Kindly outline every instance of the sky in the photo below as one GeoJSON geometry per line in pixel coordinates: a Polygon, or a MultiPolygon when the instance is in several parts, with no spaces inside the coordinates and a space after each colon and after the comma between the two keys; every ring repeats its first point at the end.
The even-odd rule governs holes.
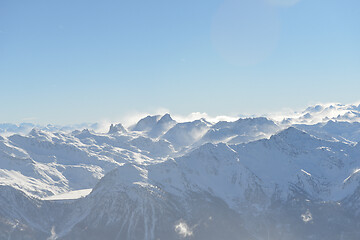
{"type": "Polygon", "coordinates": [[[175,114],[185,115],[194,112],[205,112],[212,116],[225,115],[261,114],[286,108],[299,109],[311,104],[329,102],[351,103],[360,101],[360,0],[150,0],[0,0],[0,122],[25,122],[63,124],[98,121],[104,119],[115,121],[125,115],[144,112],[152,113],[168,111],[175,114]]]}

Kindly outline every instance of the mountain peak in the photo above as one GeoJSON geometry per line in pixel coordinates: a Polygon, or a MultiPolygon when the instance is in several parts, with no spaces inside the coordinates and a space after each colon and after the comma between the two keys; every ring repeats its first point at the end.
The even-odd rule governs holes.
{"type": "Polygon", "coordinates": [[[211,126],[213,124],[211,123],[204,118],[201,118],[198,120],[193,121],[196,122],[204,124],[208,126],[211,126]]]}
{"type": "Polygon", "coordinates": [[[124,133],[128,132],[126,130],[121,123],[117,123],[119,124],[111,124],[109,129],[108,134],[124,133]]]}
{"type": "Polygon", "coordinates": [[[148,131],[152,129],[154,127],[161,117],[162,116],[158,115],[151,116],[150,115],[138,121],[134,127],[131,129],[134,131],[148,131]]]}
{"type": "Polygon", "coordinates": [[[175,126],[177,122],[171,118],[170,114],[167,113],[160,118],[148,133],[148,137],[149,136],[153,138],[157,138],[164,134],[165,133],[174,126],[175,126]]]}
{"type": "Polygon", "coordinates": [[[109,188],[113,189],[115,187],[117,188],[128,187],[140,182],[147,182],[148,178],[148,172],[145,168],[129,163],[125,163],[125,164],[113,170],[104,176],[97,184],[94,188],[94,192],[95,192],[103,188],[109,188]]]}
{"type": "Polygon", "coordinates": [[[270,139],[281,139],[287,141],[285,142],[294,141],[304,141],[308,140],[313,139],[313,137],[304,131],[298,129],[294,127],[290,127],[286,129],[279,132],[271,137],[270,139]]]}
{"type": "Polygon", "coordinates": [[[159,122],[163,122],[174,121],[170,115],[171,114],[167,113],[163,115],[159,121],[159,122]]]}
{"type": "Polygon", "coordinates": [[[269,118],[263,117],[251,117],[247,118],[240,118],[234,122],[240,123],[238,122],[245,122],[257,124],[272,123],[273,123],[273,121],[268,119],[269,118]]]}
{"type": "Polygon", "coordinates": [[[321,112],[324,108],[325,107],[319,104],[316,104],[318,105],[308,107],[305,111],[308,112],[321,112]]]}
{"type": "Polygon", "coordinates": [[[40,129],[36,127],[32,129],[29,133],[29,135],[35,137],[39,137],[48,136],[50,133],[44,130],[40,129]]]}

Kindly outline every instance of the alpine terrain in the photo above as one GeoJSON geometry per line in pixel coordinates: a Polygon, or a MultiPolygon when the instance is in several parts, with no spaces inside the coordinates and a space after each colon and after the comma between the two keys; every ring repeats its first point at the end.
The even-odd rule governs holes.
{"type": "Polygon", "coordinates": [[[227,121],[213,122],[203,118],[187,122],[177,122],[169,114],[144,117],[132,126],[125,127],[120,123],[111,124],[106,132],[97,131],[98,124],[87,124],[66,126],[24,124],[0,124],[0,239],[89,239],[156,240],[186,239],[199,240],[323,240],[358,240],[360,232],[360,105],[324,104],[309,107],[303,111],[284,115],[270,115],[227,121]]]}

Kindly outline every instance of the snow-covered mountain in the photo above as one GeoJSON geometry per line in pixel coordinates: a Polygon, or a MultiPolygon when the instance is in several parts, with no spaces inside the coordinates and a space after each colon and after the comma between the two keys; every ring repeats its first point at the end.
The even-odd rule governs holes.
{"type": "MultiPolygon", "coordinates": [[[[27,134],[16,134],[0,137],[0,239],[247,239],[279,239],[283,240],[312,239],[357,239],[360,234],[360,167],[359,124],[356,120],[356,114],[348,115],[351,119],[327,117],[318,122],[315,112],[328,113],[332,107],[316,106],[305,110],[312,113],[314,125],[287,119],[285,121],[261,117],[243,118],[233,122],[210,122],[204,119],[188,122],[176,122],[169,114],[146,117],[127,129],[119,123],[110,125],[108,133],[100,133],[90,129],[81,129],[70,132],[52,129],[34,128],[27,134]]],[[[336,110],[357,111],[355,106],[335,105],[336,110]]]]}
{"type": "Polygon", "coordinates": [[[263,117],[257,118],[251,118],[239,119],[235,122],[231,122],[221,121],[213,125],[209,131],[202,137],[198,144],[201,144],[209,142],[216,143],[220,143],[218,142],[233,144],[239,143],[243,143],[269,137],[273,134],[280,130],[280,127],[271,120],[263,117]]]}
{"type": "Polygon", "coordinates": [[[167,140],[172,143],[175,148],[178,149],[184,148],[190,146],[203,137],[210,128],[212,124],[208,122],[204,119],[199,119],[201,120],[196,120],[191,122],[179,123],[177,124],[166,132],[162,137],[162,138],[167,140]]]}
{"type": "Polygon", "coordinates": [[[331,120],[326,122],[312,125],[300,124],[295,125],[296,127],[305,131],[321,138],[331,140],[338,141],[351,142],[356,143],[360,141],[360,123],[356,122],[336,121],[331,120]]]}
{"type": "Polygon", "coordinates": [[[347,104],[331,103],[329,104],[319,104],[309,107],[304,110],[300,111],[291,111],[286,113],[282,113],[268,114],[268,117],[273,118],[280,121],[284,124],[314,124],[322,122],[326,122],[330,120],[337,121],[360,122],[360,104],[347,104]]]}
{"type": "Polygon", "coordinates": [[[53,132],[70,132],[79,129],[86,129],[84,128],[95,130],[99,130],[102,126],[98,123],[85,123],[69,125],[54,125],[50,124],[44,125],[29,123],[11,124],[13,123],[0,123],[0,135],[4,135],[7,136],[15,134],[28,134],[33,128],[37,128],[43,130],[53,132]]]}

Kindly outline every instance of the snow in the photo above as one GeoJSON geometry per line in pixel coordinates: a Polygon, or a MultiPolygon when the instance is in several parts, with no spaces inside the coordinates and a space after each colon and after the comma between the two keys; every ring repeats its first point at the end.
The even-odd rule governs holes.
{"type": "MultiPolygon", "coordinates": [[[[229,182],[234,181],[245,181],[244,176],[262,181],[265,189],[271,191],[276,183],[284,189],[288,188],[288,182],[299,181],[307,181],[304,174],[325,184],[325,179],[332,179],[327,183],[337,189],[342,189],[337,183],[351,176],[351,169],[357,167],[350,164],[356,151],[348,143],[355,145],[353,141],[347,141],[345,137],[355,140],[350,133],[359,127],[357,123],[328,121],[317,125],[298,125],[282,130],[284,126],[265,117],[239,119],[233,122],[220,121],[214,124],[202,119],[190,122],[176,123],[169,114],[144,117],[132,128],[128,131],[119,123],[110,127],[109,133],[105,134],[86,129],[68,133],[35,128],[27,135],[11,135],[0,139],[0,152],[5,160],[0,164],[2,184],[13,186],[32,196],[45,197],[92,187],[108,172],[127,163],[144,166],[162,163],[175,177],[165,174],[163,180],[174,184],[167,191],[183,192],[182,181],[195,182],[193,189],[210,189],[214,193],[229,200],[229,204],[233,204],[231,199],[243,196],[241,190],[232,192],[229,182]],[[315,126],[326,131],[326,135],[335,136],[336,141],[319,133],[315,126]],[[196,172],[196,174],[186,174],[181,177],[181,171],[196,172]],[[276,174],[269,174],[268,168],[276,169],[276,174]],[[243,143],[245,144],[227,146],[222,143],[232,144],[243,143]],[[220,161],[215,159],[226,159],[227,165],[220,161]],[[208,141],[219,145],[207,145],[208,141]],[[190,163],[185,164],[189,158],[193,158],[190,163]],[[176,165],[170,162],[175,157],[176,165]],[[306,134],[307,129],[312,135],[306,134]],[[178,171],[179,166],[184,169],[178,171]],[[344,134],[348,128],[348,134],[344,134]]],[[[336,111],[359,110],[353,106],[337,105],[323,106],[319,105],[305,110],[308,119],[321,113],[327,113],[336,111]]],[[[337,199],[344,196],[337,190],[337,199]]],[[[326,197],[331,200],[331,193],[326,197]]]]}
{"type": "Polygon", "coordinates": [[[157,116],[148,116],[140,120],[135,126],[130,129],[133,131],[148,131],[152,129],[157,123],[160,120],[161,116],[159,115],[155,115],[157,116]]]}
{"type": "Polygon", "coordinates": [[[301,111],[293,111],[291,110],[286,113],[282,113],[280,112],[267,114],[266,116],[279,122],[286,124],[315,124],[331,120],[335,121],[360,122],[360,111],[359,104],[349,104],[329,103],[326,104],[318,104],[314,106],[311,106],[301,111]]]}
{"type": "Polygon", "coordinates": [[[189,146],[193,144],[204,136],[209,129],[211,125],[212,124],[203,119],[199,119],[201,120],[196,120],[192,122],[179,123],[177,124],[172,128],[164,134],[163,139],[165,139],[172,143],[176,150],[177,149],[181,149],[181,148],[189,146]]]}
{"type": "Polygon", "coordinates": [[[54,195],[42,198],[42,200],[48,200],[46,201],[53,200],[51,201],[58,200],[72,200],[81,198],[87,196],[92,191],[91,187],[90,189],[83,189],[74,191],[70,191],[65,193],[54,195]]]}
{"type": "MultiPolygon", "coordinates": [[[[298,195],[303,195],[306,203],[310,205],[314,203],[339,203],[356,208],[360,186],[360,153],[359,136],[360,130],[359,115],[360,107],[355,105],[328,104],[312,106],[303,111],[276,118],[264,117],[241,118],[233,122],[227,121],[211,123],[204,118],[188,122],[175,122],[169,114],[150,116],[142,119],[132,127],[126,129],[119,123],[110,125],[109,132],[105,133],[96,132],[93,128],[78,129],[74,131],[63,131],[61,126],[35,126],[26,134],[6,134],[0,137],[0,187],[10,187],[31,199],[54,200],[78,200],[82,204],[69,221],[67,230],[71,229],[71,224],[81,221],[100,202],[107,212],[100,215],[109,218],[107,222],[115,222],[122,213],[128,214],[126,207],[132,206],[134,202],[138,204],[130,216],[129,228],[136,225],[136,214],[148,214],[143,219],[148,237],[154,235],[155,208],[159,207],[162,211],[169,195],[188,204],[188,197],[193,193],[218,199],[233,211],[240,213],[248,211],[258,214],[269,209],[274,200],[284,203],[298,195]],[[112,202],[112,197],[118,197],[125,202],[112,202]]],[[[181,237],[191,237],[196,234],[195,223],[180,219],[172,228],[181,237]]],[[[305,207],[296,213],[297,219],[307,224],[312,224],[317,217],[312,209],[305,207]]],[[[7,129],[16,129],[21,126],[3,125],[7,129]]],[[[54,228],[51,235],[58,236],[58,230],[54,228]]],[[[41,200],[37,205],[45,204],[41,200]]]]}

